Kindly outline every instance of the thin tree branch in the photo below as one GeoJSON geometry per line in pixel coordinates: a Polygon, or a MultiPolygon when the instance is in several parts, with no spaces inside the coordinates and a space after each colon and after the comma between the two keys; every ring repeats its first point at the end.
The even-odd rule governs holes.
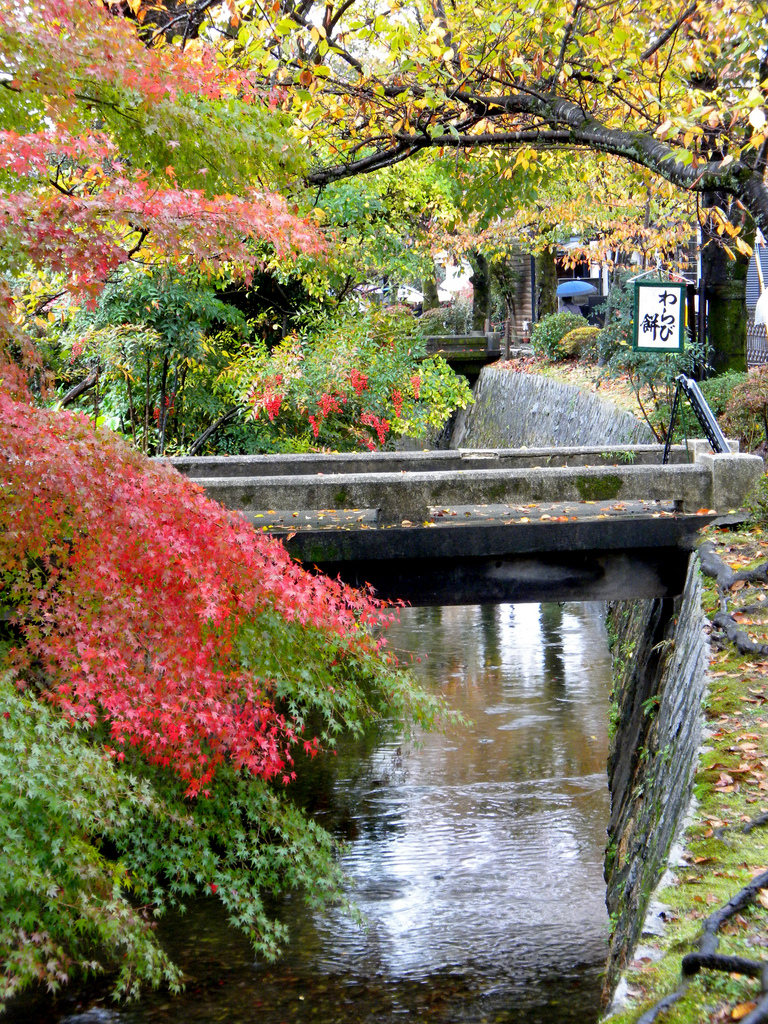
{"type": "Polygon", "coordinates": [[[205,430],[193,443],[187,453],[188,456],[193,456],[214,433],[222,426],[236,417],[243,407],[239,404],[229,410],[205,430]]]}
{"type": "Polygon", "coordinates": [[[98,366],[92,370],[88,377],[69,390],[61,400],[61,406],[63,407],[74,401],[80,396],[97,385],[99,379],[100,369],[98,366]]]}
{"type": "MultiPolygon", "coordinates": [[[[221,4],[223,0],[201,0],[193,7],[184,9],[180,14],[170,18],[165,24],[159,25],[150,37],[147,44],[150,48],[161,35],[167,35],[168,31],[183,21],[187,22],[184,33],[184,41],[189,37],[191,25],[195,23],[198,29],[204,19],[204,15],[212,8],[221,4]]],[[[155,10],[162,9],[161,5],[151,9],[155,10]]]]}
{"type": "Polygon", "coordinates": [[[563,39],[552,77],[553,82],[557,82],[563,67],[566,51],[573,35],[573,32],[583,0],[575,0],[571,14],[567,17],[564,28],[563,39]]]}
{"type": "Polygon", "coordinates": [[[698,3],[694,3],[679,15],[673,24],[666,29],[657,40],[653,43],[641,54],[640,59],[642,63],[648,60],[680,29],[684,22],[696,13],[698,7],[698,3]]]}
{"type": "Polygon", "coordinates": [[[144,242],[150,233],[149,229],[146,228],[142,229],[133,229],[139,231],[139,238],[135,245],[128,251],[126,255],[128,259],[132,259],[135,254],[142,248],[144,242]]]}

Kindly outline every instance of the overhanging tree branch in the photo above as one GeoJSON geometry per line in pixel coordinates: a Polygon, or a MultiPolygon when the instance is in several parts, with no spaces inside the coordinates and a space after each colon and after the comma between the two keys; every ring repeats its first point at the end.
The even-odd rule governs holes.
{"type": "Polygon", "coordinates": [[[562,70],[568,46],[573,36],[574,29],[583,0],[576,0],[571,13],[566,20],[564,28],[563,38],[553,74],[553,81],[556,82],[562,70]]]}
{"type": "Polygon", "coordinates": [[[412,136],[401,132],[393,135],[393,145],[348,163],[314,170],[307,175],[307,183],[316,186],[390,166],[427,149],[456,147],[466,149],[519,145],[587,148],[593,151],[614,155],[645,168],[684,190],[698,193],[719,191],[738,199],[752,215],[760,228],[768,228],[768,191],[761,174],[741,160],[721,159],[699,162],[686,150],[674,147],[645,132],[610,127],[587,115],[579,105],[560,97],[518,92],[499,96],[484,96],[471,93],[460,94],[455,98],[487,120],[503,123],[507,116],[526,115],[541,126],[509,131],[503,130],[461,134],[454,129],[440,134],[412,136]]]}

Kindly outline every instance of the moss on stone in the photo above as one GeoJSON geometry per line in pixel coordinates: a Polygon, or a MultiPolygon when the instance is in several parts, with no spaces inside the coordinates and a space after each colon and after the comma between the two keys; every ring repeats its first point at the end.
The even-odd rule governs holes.
{"type": "Polygon", "coordinates": [[[623,482],[621,476],[610,474],[602,476],[577,476],[575,482],[582,501],[588,501],[614,500],[619,495],[623,482]]]}

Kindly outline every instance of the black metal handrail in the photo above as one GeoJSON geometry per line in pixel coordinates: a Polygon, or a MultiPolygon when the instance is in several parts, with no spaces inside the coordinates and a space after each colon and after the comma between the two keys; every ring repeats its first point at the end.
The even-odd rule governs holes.
{"type": "Polygon", "coordinates": [[[672,437],[679,407],[679,402],[681,391],[688,398],[693,411],[697,418],[714,452],[724,454],[729,452],[729,446],[716,419],[698,386],[693,379],[681,374],[676,378],[676,387],[663,458],[663,464],[667,465],[672,441],[672,437]]]}

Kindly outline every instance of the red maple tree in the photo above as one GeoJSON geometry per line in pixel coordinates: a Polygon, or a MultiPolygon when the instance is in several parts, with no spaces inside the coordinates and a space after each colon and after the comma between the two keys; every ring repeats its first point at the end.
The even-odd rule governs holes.
{"type": "MultiPolygon", "coordinates": [[[[268,126],[280,92],[256,89],[243,69],[221,67],[212,48],[199,41],[183,54],[176,48],[147,49],[137,37],[133,23],[115,15],[99,0],[44,0],[31,6],[9,4],[0,14],[0,45],[4,54],[6,125],[0,133],[0,198],[6,263],[62,275],[65,288],[76,295],[95,296],[109,276],[126,261],[188,263],[214,271],[224,266],[248,280],[254,266],[252,240],[267,240],[280,255],[288,250],[317,253],[324,246],[321,235],[274,191],[256,184],[249,166],[240,174],[234,160],[223,171],[203,164],[195,131],[215,132],[229,104],[253,116],[255,128],[268,126]],[[158,144],[168,160],[159,166],[148,159],[146,148],[157,135],[175,129],[178,137],[164,136],[158,144]],[[131,125],[133,135],[121,130],[131,125]]],[[[207,139],[209,150],[225,149],[226,139],[207,139]]],[[[263,148],[280,148],[273,136],[263,148]]],[[[273,181],[282,156],[273,159],[273,181]]]]}
{"type": "MultiPolygon", "coordinates": [[[[262,630],[261,642],[268,643],[274,615],[322,636],[327,658],[315,668],[321,687],[330,663],[350,655],[366,658],[380,648],[368,627],[385,623],[389,614],[369,596],[324,577],[310,575],[290,559],[281,544],[254,530],[243,518],[208,500],[200,489],[163,463],[150,463],[108,432],[95,431],[85,416],[40,411],[0,390],[0,484],[4,497],[0,558],[0,603],[16,609],[13,621],[20,635],[8,658],[24,686],[33,682],[69,716],[94,724],[106,720],[117,758],[125,745],[135,746],[153,763],[171,768],[186,782],[188,796],[207,790],[223,759],[264,778],[291,779],[291,748],[302,728],[301,721],[275,709],[274,699],[281,687],[249,667],[243,655],[245,626],[262,630]]],[[[315,752],[318,740],[303,739],[306,752],[315,752]]]]}

